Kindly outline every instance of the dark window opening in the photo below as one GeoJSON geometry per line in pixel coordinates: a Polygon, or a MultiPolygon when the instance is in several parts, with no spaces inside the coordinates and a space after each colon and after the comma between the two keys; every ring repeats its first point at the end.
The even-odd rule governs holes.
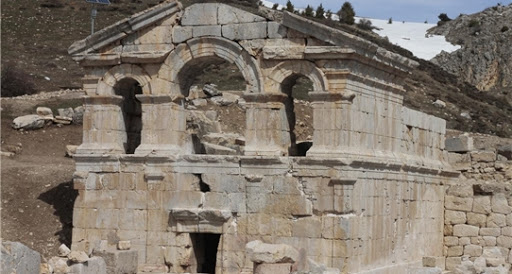
{"type": "Polygon", "coordinates": [[[129,78],[125,78],[118,82],[114,88],[116,94],[123,97],[122,110],[127,139],[125,145],[125,154],[133,154],[141,142],[142,118],[142,111],[140,102],[135,95],[142,94],[142,89],[140,85],[136,80],[129,78]]]}
{"type": "Polygon", "coordinates": [[[312,145],[311,139],[313,134],[312,115],[312,109],[308,102],[309,98],[308,93],[313,90],[313,82],[308,78],[298,74],[293,74],[284,80],[281,86],[281,91],[288,96],[287,100],[284,102],[286,114],[290,131],[290,146],[288,152],[289,156],[306,156],[306,153],[312,145]]]}
{"type": "Polygon", "coordinates": [[[191,264],[192,272],[199,273],[205,273],[214,274],[215,272],[217,257],[217,251],[220,240],[220,234],[196,233],[191,233],[190,235],[195,259],[195,263],[191,264]]]}

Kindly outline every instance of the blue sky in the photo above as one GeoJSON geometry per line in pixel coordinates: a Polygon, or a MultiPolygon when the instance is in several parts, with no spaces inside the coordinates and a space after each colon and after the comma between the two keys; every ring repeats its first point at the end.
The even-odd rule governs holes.
{"type": "MultiPolygon", "coordinates": [[[[512,0],[385,0],[351,0],[350,2],[353,6],[357,16],[379,19],[387,19],[391,17],[397,21],[402,21],[423,22],[427,19],[429,23],[436,23],[438,20],[437,16],[441,13],[447,13],[450,18],[456,18],[460,13],[469,14],[478,12],[488,7],[494,6],[498,3],[505,5],[512,3],[512,0]]],[[[308,4],[316,8],[321,2],[325,9],[330,9],[334,12],[339,10],[344,1],[324,0],[291,0],[296,8],[305,8],[308,4]]],[[[273,2],[284,5],[288,0],[273,0],[273,2]]]]}

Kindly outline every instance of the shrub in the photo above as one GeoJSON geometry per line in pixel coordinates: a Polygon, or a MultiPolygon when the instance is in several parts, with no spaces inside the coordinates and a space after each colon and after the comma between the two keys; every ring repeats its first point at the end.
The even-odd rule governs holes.
{"type": "Polygon", "coordinates": [[[272,7],[272,9],[277,10],[279,5],[280,4],[275,3],[272,7]]]}
{"type": "Polygon", "coordinates": [[[449,18],[446,13],[442,13],[437,17],[441,20],[439,21],[446,22],[453,20],[449,18]]]}
{"type": "Polygon", "coordinates": [[[360,19],[358,23],[357,22],[357,27],[363,30],[371,31],[372,30],[376,28],[373,26],[371,21],[367,19],[360,19]]]}
{"type": "Polygon", "coordinates": [[[505,32],[509,30],[509,27],[508,26],[504,26],[501,28],[501,32],[505,32]]]}
{"type": "Polygon", "coordinates": [[[293,13],[294,13],[295,9],[294,10],[294,5],[292,4],[290,0],[288,0],[286,4],[286,11],[293,13]]]}
{"type": "Polygon", "coordinates": [[[23,95],[28,94],[33,94],[37,92],[34,84],[31,78],[27,73],[11,64],[5,64],[2,69],[1,82],[1,97],[14,97],[23,95]]]}
{"type": "Polygon", "coordinates": [[[313,17],[313,9],[309,4],[304,11],[304,16],[309,17],[313,17]]]}
{"type": "Polygon", "coordinates": [[[392,24],[393,20],[392,22],[392,18],[391,16],[388,20],[388,24],[392,24]]]}
{"type": "Polygon", "coordinates": [[[351,25],[353,25],[355,22],[354,15],[355,17],[355,12],[350,2],[344,2],[344,3],[341,8],[338,12],[337,14],[339,17],[340,22],[351,25]]]}
{"type": "Polygon", "coordinates": [[[470,20],[468,27],[469,26],[471,28],[476,27],[480,25],[480,22],[478,20],[474,19],[470,20]]]}

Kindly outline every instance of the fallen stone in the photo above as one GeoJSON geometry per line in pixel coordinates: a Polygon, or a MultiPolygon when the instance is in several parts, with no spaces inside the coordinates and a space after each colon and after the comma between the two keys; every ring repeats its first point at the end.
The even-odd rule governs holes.
{"type": "Polygon", "coordinates": [[[33,130],[42,128],[45,124],[45,119],[42,117],[38,115],[24,115],[26,116],[21,116],[14,119],[12,125],[13,128],[19,130],[19,129],[28,130],[33,130]]]}
{"type": "Polygon", "coordinates": [[[53,270],[51,266],[47,263],[41,263],[39,273],[42,274],[52,274],[53,272],[53,270]]]}
{"type": "Polygon", "coordinates": [[[66,257],[70,254],[71,250],[64,244],[62,244],[61,246],[60,244],[58,251],[58,255],[61,257],[66,257]]]}
{"type": "Polygon", "coordinates": [[[11,152],[7,152],[2,151],[0,152],[0,156],[2,156],[11,157],[15,155],[15,153],[11,152]]]}
{"type": "Polygon", "coordinates": [[[66,155],[64,156],[69,157],[71,157],[72,158],[76,153],[78,146],[76,145],[66,145],[66,155]]]}
{"type": "Polygon", "coordinates": [[[205,106],[207,105],[207,101],[206,99],[198,98],[199,99],[195,99],[191,101],[192,105],[197,106],[205,106]]]}
{"type": "Polygon", "coordinates": [[[283,244],[267,244],[257,240],[256,241],[252,241],[246,244],[246,252],[251,261],[255,263],[292,263],[296,262],[299,257],[299,252],[291,246],[283,244]]]}
{"type": "Polygon", "coordinates": [[[45,117],[53,118],[53,113],[51,109],[47,107],[37,107],[36,111],[37,115],[41,116],[47,118],[45,117]]]}
{"type": "Polygon", "coordinates": [[[240,154],[243,152],[243,149],[240,147],[245,145],[245,138],[235,133],[210,133],[205,135],[204,135],[202,139],[203,141],[208,143],[222,146],[227,147],[236,151],[240,154]]]}
{"type": "MultiPolygon", "coordinates": [[[[81,263],[77,263],[70,266],[69,274],[97,274],[108,273],[106,264],[103,258],[99,257],[93,257],[89,259],[88,258],[87,262],[81,263]]],[[[111,272],[114,273],[127,273],[125,272],[111,272]]]]}
{"type": "Polygon", "coordinates": [[[71,124],[73,119],[71,118],[59,116],[55,116],[54,120],[52,121],[57,124],[67,125],[71,124]]]}
{"type": "Polygon", "coordinates": [[[52,257],[48,262],[48,263],[50,267],[53,271],[55,273],[68,273],[69,271],[68,259],[67,258],[57,257],[52,257]]]}
{"type": "Polygon", "coordinates": [[[69,118],[73,119],[74,112],[73,108],[69,107],[70,108],[60,108],[56,111],[58,111],[58,116],[69,118]]]}
{"type": "Polygon", "coordinates": [[[235,94],[225,92],[220,96],[214,97],[210,99],[214,104],[221,106],[228,106],[237,103],[237,100],[241,97],[235,94]]]}
{"type": "Polygon", "coordinates": [[[444,101],[437,99],[437,100],[433,102],[433,105],[440,108],[444,108],[446,107],[446,103],[444,101]]]}
{"type": "Polygon", "coordinates": [[[84,251],[72,251],[68,254],[68,258],[71,262],[76,263],[83,263],[88,261],[89,257],[84,251]]]}
{"type": "Polygon", "coordinates": [[[508,160],[512,160],[512,144],[507,145],[499,146],[497,149],[497,153],[502,156],[503,156],[508,160]]]}
{"type": "Polygon", "coordinates": [[[221,132],[221,126],[218,121],[212,120],[207,117],[204,112],[200,111],[189,111],[187,118],[187,128],[194,130],[197,134],[199,138],[209,133],[216,133],[221,132]]]}
{"type": "Polygon", "coordinates": [[[1,273],[9,273],[26,274],[39,273],[40,271],[41,257],[39,253],[18,242],[2,241],[1,246],[0,267],[1,273]]]}
{"type": "Polygon", "coordinates": [[[83,106],[79,106],[75,108],[74,109],[74,113],[72,117],[72,122],[75,124],[82,124],[83,122],[84,108],[83,106]]]}
{"type": "Polygon", "coordinates": [[[474,151],[469,154],[471,154],[471,158],[473,162],[492,162],[496,161],[496,153],[493,151],[474,151]]]}
{"type": "Polygon", "coordinates": [[[205,84],[203,88],[203,92],[209,97],[220,96],[222,95],[222,91],[221,93],[217,88],[217,85],[213,84],[205,84]]]}
{"type": "Polygon", "coordinates": [[[131,247],[131,242],[129,241],[119,241],[117,245],[117,249],[120,250],[129,250],[131,247]]]}

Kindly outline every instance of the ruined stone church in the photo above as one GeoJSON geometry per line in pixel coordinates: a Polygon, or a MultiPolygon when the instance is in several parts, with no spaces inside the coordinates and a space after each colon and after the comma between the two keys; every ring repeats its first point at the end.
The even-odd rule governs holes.
{"type": "Polygon", "coordinates": [[[423,257],[443,257],[444,187],[459,176],[444,161],[445,121],[405,107],[402,102],[407,93],[402,84],[417,62],[386,50],[364,39],[287,12],[280,18],[268,18],[223,4],[211,3],[195,4],[184,9],[178,1],[167,1],[106,28],[72,45],[68,52],[84,69],[85,106],[83,140],[75,156],[74,188],[79,192],[74,208],[72,240],[72,250],[115,252],[118,241],[129,241],[136,252],[138,272],[184,273],[406,273],[422,264],[423,257]],[[243,155],[198,154],[186,129],[186,111],[182,102],[189,94],[192,79],[207,65],[223,60],[238,67],[247,84],[243,97],[246,101],[245,149],[243,155]],[[310,78],[314,88],[309,93],[313,110],[313,145],[306,151],[299,150],[291,129],[290,88],[299,76],[310,78]]]}

